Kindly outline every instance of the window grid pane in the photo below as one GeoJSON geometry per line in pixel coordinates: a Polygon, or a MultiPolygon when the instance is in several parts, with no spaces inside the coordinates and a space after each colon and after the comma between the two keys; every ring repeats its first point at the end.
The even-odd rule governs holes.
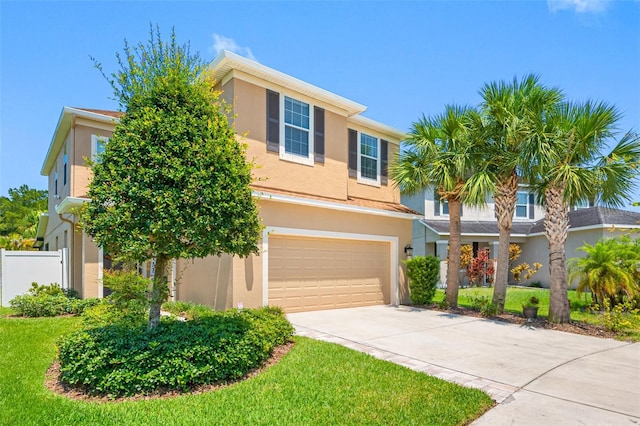
{"type": "Polygon", "coordinates": [[[302,130],[289,126],[285,126],[285,152],[292,154],[308,157],[309,152],[308,133],[302,130]]]}
{"type": "Polygon", "coordinates": [[[377,139],[362,132],[360,145],[361,163],[360,171],[362,177],[375,180],[378,178],[378,146],[377,139]]]}
{"type": "Polygon", "coordinates": [[[310,111],[309,104],[290,98],[285,96],[284,101],[285,131],[285,152],[290,154],[299,155],[305,157],[309,157],[309,141],[310,111]]]}
{"type": "Polygon", "coordinates": [[[521,217],[526,218],[527,216],[528,204],[528,193],[524,192],[518,192],[517,194],[516,211],[516,217],[521,217]]]}

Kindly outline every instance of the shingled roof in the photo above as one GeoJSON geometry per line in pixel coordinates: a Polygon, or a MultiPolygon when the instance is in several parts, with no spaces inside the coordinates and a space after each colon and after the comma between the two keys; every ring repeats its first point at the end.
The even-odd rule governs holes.
{"type": "MultiPolygon", "coordinates": [[[[614,225],[622,227],[640,227],[640,213],[630,211],[601,207],[591,207],[591,208],[575,210],[569,212],[569,230],[595,226],[610,226],[614,225]]],[[[463,221],[461,222],[462,235],[498,235],[498,227],[496,221],[463,221]]],[[[511,235],[528,235],[544,232],[544,219],[533,223],[513,222],[511,235]]],[[[449,235],[449,220],[432,220],[422,219],[421,223],[440,235],[449,235]]]]}

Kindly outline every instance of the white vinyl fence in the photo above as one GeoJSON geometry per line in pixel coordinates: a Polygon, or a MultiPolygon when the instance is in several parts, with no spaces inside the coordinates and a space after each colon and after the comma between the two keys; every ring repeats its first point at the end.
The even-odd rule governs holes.
{"type": "Polygon", "coordinates": [[[36,282],[40,285],[58,284],[63,288],[69,288],[68,275],[68,248],[56,251],[8,251],[4,249],[0,249],[0,306],[9,306],[9,302],[17,295],[25,294],[31,286],[31,282],[36,282]]]}

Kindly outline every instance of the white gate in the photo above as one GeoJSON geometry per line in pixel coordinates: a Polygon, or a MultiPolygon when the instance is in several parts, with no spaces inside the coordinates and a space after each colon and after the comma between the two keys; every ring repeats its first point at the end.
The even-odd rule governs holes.
{"type": "Polygon", "coordinates": [[[8,251],[4,249],[0,249],[0,306],[9,306],[9,302],[17,295],[25,294],[31,286],[31,282],[36,282],[40,285],[58,284],[63,288],[69,288],[68,275],[68,248],[56,251],[8,251]]]}

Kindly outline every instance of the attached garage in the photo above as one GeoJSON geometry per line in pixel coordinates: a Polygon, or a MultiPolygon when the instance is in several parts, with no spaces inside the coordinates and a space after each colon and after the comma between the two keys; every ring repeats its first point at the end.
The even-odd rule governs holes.
{"type": "Polygon", "coordinates": [[[392,250],[393,240],[357,239],[358,236],[341,235],[341,238],[295,235],[280,235],[274,234],[268,236],[268,304],[283,307],[286,312],[294,312],[386,304],[391,303],[392,283],[391,276],[392,250]]]}

